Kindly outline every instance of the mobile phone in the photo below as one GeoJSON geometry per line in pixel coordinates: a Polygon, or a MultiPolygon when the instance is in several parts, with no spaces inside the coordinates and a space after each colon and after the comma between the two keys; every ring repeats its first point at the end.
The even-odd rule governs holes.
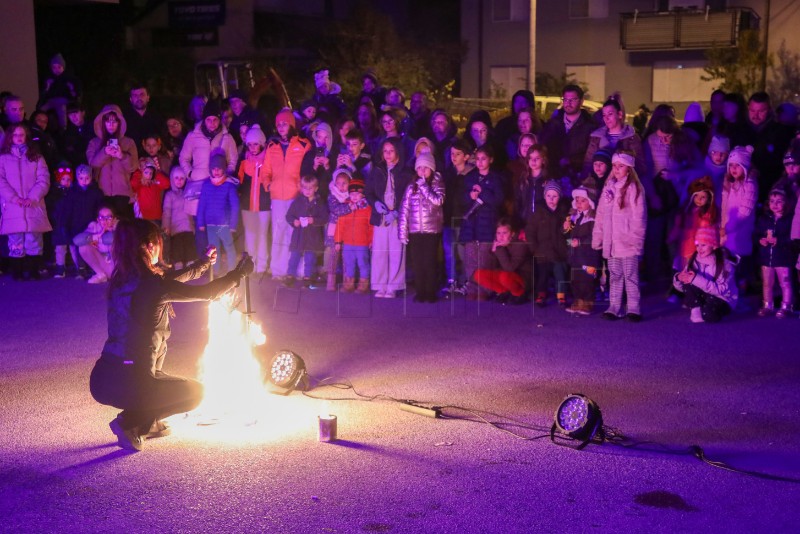
{"type": "Polygon", "coordinates": [[[315,156],[318,157],[324,157],[325,155],[325,148],[323,147],[316,147],[315,152],[315,156]]]}
{"type": "Polygon", "coordinates": [[[108,146],[115,147],[113,148],[118,148],[119,144],[118,139],[114,138],[110,138],[108,141],[108,146]]]}

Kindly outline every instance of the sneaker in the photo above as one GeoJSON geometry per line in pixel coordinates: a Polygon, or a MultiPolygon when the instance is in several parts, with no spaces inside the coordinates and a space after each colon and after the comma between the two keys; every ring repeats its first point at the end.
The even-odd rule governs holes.
{"type": "Polygon", "coordinates": [[[505,292],[500,294],[495,298],[495,302],[496,302],[502,305],[506,305],[510,300],[512,296],[510,292],[505,292]]]}
{"type": "Polygon", "coordinates": [[[602,317],[603,319],[611,321],[615,321],[621,318],[619,315],[611,311],[606,310],[608,311],[603,312],[602,317]]]}
{"type": "Polygon", "coordinates": [[[626,317],[628,321],[633,323],[637,323],[641,322],[642,319],[642,315],[637,313],[627,313],[626,317]]]}
{"type": "Polygon", "coordinates": [[[546,303],[546,294],[544,293],[540,293],[536,296],[535,301],[535,305],[539,307],[545,307],[546,303]]]}
{"type": "Polygon", "coordinates": [[[380,290],[376,291],[374,296],[377,298],[384,298],[386,293],[386,291],[384,290],[380,290]]]}
{"type": "Polygon", "coordinates": [[[792,313],[790,309],[784,308],[779,309],[775,314],[775,317],[781,319],[791,317],[791,313],[792,313]]]}
{"type": "Polygon", "coordinates": [[[126,430],[122,428],[120,418],[116,417],[109,425],[110,429],[117,437],[119,446],[126,450],[137,451],[141,451],[143,446],[143,440],[141,436],[137,435],[136,431],[133,429],[126,430]]]}
{"type": "Polygon", "coordinates": [[[702,316],[702,312],[700,307],[691,308],[690,317],[690,321],[693,323],[703,323],[704,321],[702,316]]]}
{"type": "Polygon", "coordinates": [[[91,284],[102,284],[107,282],[107,278],[104,274],[98,273],[88,279],[88,283],[91,284]]]}
{"type": "Polygon", "coordinates": [[[142,439],[152,439],[169,436],[171,433],[171,428],[166,422],[162,421],[156,421],[151,427],[149,431],[146,435],[142,436],[142,439]]]}
{"type": "Polygon", "coordinates": [[[773,308],[763,307],[758,310],[757,315],[760,317],[767,317],[773,314],[773,308]]]}
{"type": "Polygon", "coordinates": [[[65,266],[61,265],[56,265],[54,269],[54,270],[53,278],[61,279],[66,277],[66,270],[65,266]]]}

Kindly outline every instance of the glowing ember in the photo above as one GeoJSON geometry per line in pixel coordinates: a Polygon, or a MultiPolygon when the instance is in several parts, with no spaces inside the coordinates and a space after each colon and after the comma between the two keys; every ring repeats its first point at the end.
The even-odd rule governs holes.
{"type": "Polygon", "coordinates": [[[209,339],[200,362],[199,379],[205,386],[204,398],[200,406],[188,417],[177,416],[170,421],[171,426],[181,428],[181,433],[230,442],[260,441],[312,429],[315,418],[314,402],[298,396],[280,397],[268,393],[263,382],[264,373],[255,354],[255,348],[266,343],[266,337],[260,326],[233,307],[233,297],[226,296],[209,304],[208,329],[209,339]]]}

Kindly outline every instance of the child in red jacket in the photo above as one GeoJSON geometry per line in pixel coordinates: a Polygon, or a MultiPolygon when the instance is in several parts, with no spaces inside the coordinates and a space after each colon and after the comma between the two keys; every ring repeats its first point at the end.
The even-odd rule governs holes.
{"type": "Polygon", "coordinates": [[[131,187],[137,199],[135,205],[134,210],[137,217],[154,222],[160,226],[162,217],[162,204],[164,192],[170,188],[169,178],[163,172],[158,171],[153,161],[149,158],[143,158],[140,164],[141,169],[136,170],[131,177],[131,187]]]}
{"type": "Polygon", "coordinates": [[[370,285],[369,274],[371,269],[370,260],[370,250],[372,243],[373,228],[370,224],[371,208],[364,195],[365,184],[361,178],[354,178],[348,185],[350,212],[345,215],[339,216],[336,224],[335,243],[342,246],[342,258],[344,274],[344,291],[351,292],[355,289],[356,265],[358,269],[359,279],[357,292],[362,293],[368,293],[370,285]]]}

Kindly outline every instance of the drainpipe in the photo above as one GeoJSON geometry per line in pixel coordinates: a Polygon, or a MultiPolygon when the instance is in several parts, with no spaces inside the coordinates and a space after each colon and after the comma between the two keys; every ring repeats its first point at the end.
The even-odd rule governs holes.
{"type": "Polygon", "coordinates": [[[530,0],[529,34],[529,61],[528,70],[527,89],[535,94],[536,57],[536,16],[537,0],[530,0]]]}

